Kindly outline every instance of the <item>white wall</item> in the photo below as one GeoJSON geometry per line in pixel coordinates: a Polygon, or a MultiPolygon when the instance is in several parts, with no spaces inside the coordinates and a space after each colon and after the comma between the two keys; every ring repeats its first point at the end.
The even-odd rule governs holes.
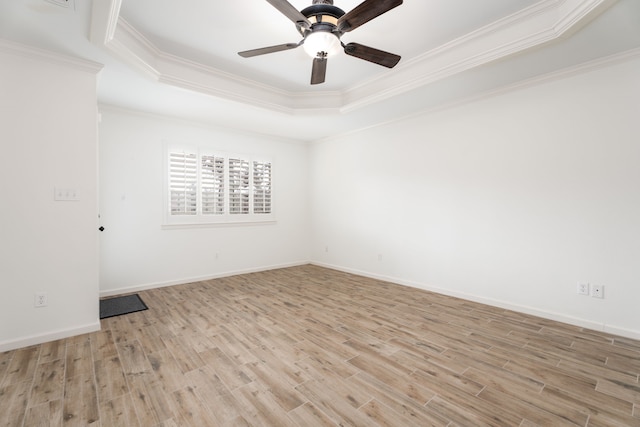
{"type": "Polygon", "coordinates": [[[0,351],[6,350],[99,329],[97,212],[96,73],[99,69],[98,65],[35,51],[0,40],[0,191],[1,196],[0,226],[0,351]],[[54,201],[55,186],[79,191],[80,201],[54,201]],[[48,306],[34,309],[35,292],[47,292],[48,306]]]}
{"type": "Polygon", "coordinates": [[[217,128],[210,128],[160,117],[132,113],[103,106],[99,128],[101,224],[106,228],[101,235],[100,276],[100,288],[102,296],[163,285],[176,284],[239,273],[300,264],[308,262],[309,218],[307,193],[308,189],[308,148],[303,144],[217,128]],[[232,225],[184,229],[163,229],[164,141],[210,147],[233,153],[266,156],[273,161],[274,207],[277,222],[261,225],[232,225]]]}
{"type": "Polygon", "coordinates": [[[98,296],[144,288],[302,263],[307,261],[525,311],[640,339],[640,288],[636,283],[640,275],[640,145],[638,141],[640,101],[640,60],[636,59],[439,112],[426,114],[311,146],[105,108],[99,130],[100,211],[106,231],[98,236],[97,204],[95,64],[19,49],[0,42],[0,186],[3,196],[0,217],[0,351],[98,329],[98,296]],[[168,230],[161,228],[163,205],[163,141],[212,145],[226,151],[263,154],[274,159],[276,224],[168,230]],[[575,294],[578,280],[606,286],[604,300],[575,294]],[[78,189],[79,202],[53,201],[55,187],[78,189]],[[48,307],[33,308],[34,292],[48,292],[48,307]]]}
{"type": "Polygon", "coordinates": [[[544,83],[439,112],[426,113],[416,117],[314,145],[311,152],[312,260],[316,263],[502,306],[636,338],[640,337],[640,136],[640,59],[544,83]],[[605,286],[604,300],[575,294],[578,280],[605,286]]]}

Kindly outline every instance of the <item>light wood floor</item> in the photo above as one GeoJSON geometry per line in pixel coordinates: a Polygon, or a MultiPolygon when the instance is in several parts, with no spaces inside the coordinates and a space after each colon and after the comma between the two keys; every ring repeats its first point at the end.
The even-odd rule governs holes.
{"type": "Polygon", "coordinates": [[[640,342],[626,339],[418,290],[311,266],[303,266],[140,292],[150,310],[102,320],[102,331],[0,354],[0,425],[7,426],[270,426],[536,426],[640,426],[640,342]]]}

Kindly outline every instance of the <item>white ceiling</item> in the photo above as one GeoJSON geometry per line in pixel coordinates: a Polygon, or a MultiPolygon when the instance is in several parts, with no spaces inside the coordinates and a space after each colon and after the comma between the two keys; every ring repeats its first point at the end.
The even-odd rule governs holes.
{"type": "MultiPolygon", "coordinates": [[[[313,141],[477,97],[541,76],[593,62],[600,58],[633,54],[640,48],[640,0],[411,0],[341,37],[345,44],[352,41],[401,55],[403,60],[392,70],[342,54],[329,58],[326,83],[310,86],[311,60],[301,48],[250,58],[241,58],[236,52],[301,40],[294,24],[264,0],[221,1],[201,0],[0,0],[0,38],[106,64],[99,78],[98,93],[100,103],[167,115],[296,140],[313,141]]],[[[335,0],[335,5],[348,12],[362,0],[335,0]]],[[[310,5],[311,0],[289,0],[298,10],[310,5]]]]}
{"type": "MultiPolygon", "coordinates": [[[[140,32],[162,51],[291,91],[324,91],[343,90],[360,82],[390,72],[385,68],[344,55],[331,58],[327,82],[321,87],[309,87],[311,60],[302,49],[246,59],[237,55],[238,51],[292,42],[298,42],[301,38],[293,23],[264,0],[227,1],[193,0],[185,3],[167,0],[124,0],[119,15],[140,32]]],[[[409,60],[463,35],[534,4],[538,0],[440,0],[424,1],[408,0],[402,5],[343,36],[344,43],[353,41],[398,54],[409,60]],[[469,4],[474,5],[472,10],[468,9],[469,4]]],[[[362,0],[337,0],[333,3],[347,12],[356,7],[362,0]]],[[[311,0],[289,0],[299,11],[310,5],[311,0]]]]}

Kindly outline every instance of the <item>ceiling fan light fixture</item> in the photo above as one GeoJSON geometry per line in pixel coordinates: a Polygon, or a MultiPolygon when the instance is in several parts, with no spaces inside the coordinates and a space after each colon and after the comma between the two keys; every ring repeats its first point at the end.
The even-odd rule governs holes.
{"type": "Polygon", "coordinates": [[[327,31],[315,31],[308,34],[305,38],[303,46],[306,53],[313,58],[316,58],[320,52],[324,52],[328,56],[334,55],[342,50],[340,41],[336,35],[327,31]]]}

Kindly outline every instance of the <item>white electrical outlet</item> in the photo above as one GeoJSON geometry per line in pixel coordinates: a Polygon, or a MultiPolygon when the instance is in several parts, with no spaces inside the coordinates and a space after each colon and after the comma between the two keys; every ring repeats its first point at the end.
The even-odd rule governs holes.
{"type": "Polygon", "coordinates": [[[47,306],[48,303],[47,298],[47,294],[44,292],[40,292],[35,294],[34,305],[34,307],[43,307],[47,306]]]}
{"type": "Polygon", "coordinates": [[[594,285],[593,287],[592,285],[591,295],[592,297],[599,298],[604,298],[604,285],[594,285]]]}
{"type": "Polygon", "coordinates": [[[589,283],[582,282],[578,282],[577,287],[577,293],[581,295],[589,295],[590,293],[590,287],[589,283]]]}

